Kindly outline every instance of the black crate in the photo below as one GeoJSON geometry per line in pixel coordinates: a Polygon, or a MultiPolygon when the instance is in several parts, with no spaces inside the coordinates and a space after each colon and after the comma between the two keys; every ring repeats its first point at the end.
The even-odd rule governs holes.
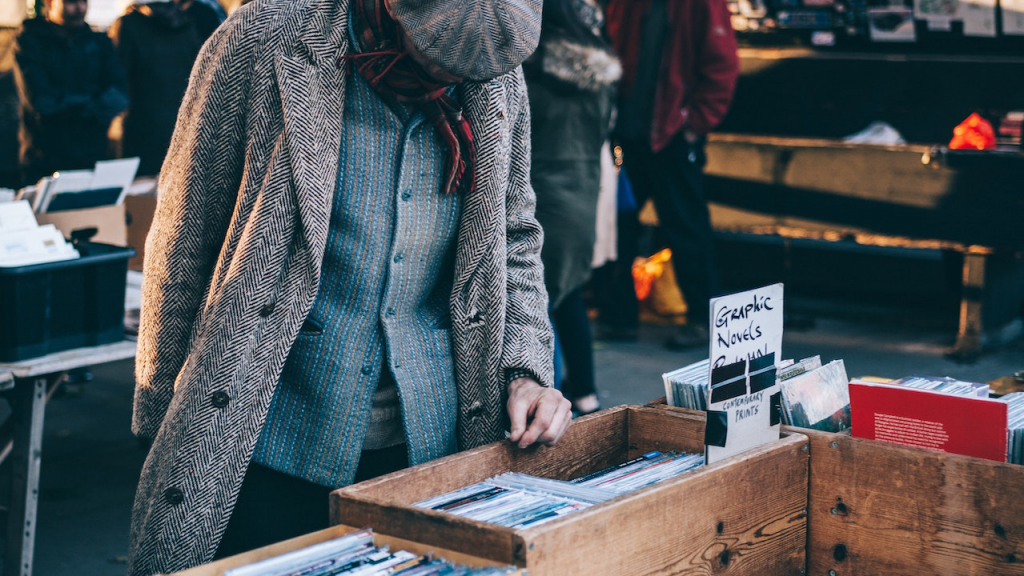
{"type": "Polygon", "coordinates": [[[134,249],[97,243],[82,242],[77,245],[81,258],[71,260],[0,269],[0,362],[12,362],[79,347],[100,345],[121,341],[124,337],[124,302],[128,261],[134,254],[134,249]]]}

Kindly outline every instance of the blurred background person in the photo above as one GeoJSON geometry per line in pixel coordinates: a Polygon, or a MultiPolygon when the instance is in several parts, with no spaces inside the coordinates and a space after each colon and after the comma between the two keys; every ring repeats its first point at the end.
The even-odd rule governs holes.
{"type": "Polygon", "coordinates": [[[545,0],[540,47],[524,66],[532,115],[532,162],[531,181],[537,196],[536,214],[545,234],[541,257],[545,268],[545,282],[551,302],[551,314],[564,363],[565,378],[561,388],[577,413],[589,413],[599,408],[595,389],[591,330],[582,292],[590,273],[594,252],[598,197],[601,181],[601,150],[607,138],[614,99],[614,85],[621,75],[621,67],[605,35],[603,13],[593,0],[545,0]]]}
{"type": "MultiPolygon", "coordinates": [[[[661,237],[671,250],[674,274],[687,303],[687,322],[666,344],[674,350],[708,345],[709,299],[721,291],[715,259],[713,237],[703,185],[706,135],[724,118],[730,103],[739,73],[737,46],[725,0],[611,0],[607,8],[609,34],[623,65],[616,130],[638,209],[650,198],[658,212],[661,237]]],[[[603,310],[602,322],[613,333],[635,334],[638,312],[630,265],[638,254],[634,222],[623,222],[617,278],[623,300],[603,310]]]]}
{"type": "Polygon", "coordinates": [[[15,55],[15,76],[20,98],[20,161],[24,183],[32,183],[54,171],[92,168],[95,162],[109,157],[108,130],[113,119],[124,110],[128,103],[123,72],[117,61],[112,43],[105,35],[91,30],[84,20],[89,6],[86,0],[47,0],[41,16],[26,20],[16,40],[15,55]]]}
{"type": "Polygon", "coordinates": [[[141,0],[129,7],[109,30],[126,75],[130,104],[123,123],[122,156],[140,158],[139,175],[152,176],[158,173],[168,149],[180,105],[185,92],[192,67],[202,45],[220,23],[219,17],[208,5],[191,0],[153,1],[141,0]]]}

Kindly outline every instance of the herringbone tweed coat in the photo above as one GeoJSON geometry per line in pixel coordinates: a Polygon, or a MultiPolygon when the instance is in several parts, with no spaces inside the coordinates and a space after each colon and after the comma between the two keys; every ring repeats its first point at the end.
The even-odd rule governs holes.
{"type": "MultiPolygon", "coordinates": [[[[135,575],[175,571],[211,560],[223,533],[288,352],[317,293],[337,172],[345,70],[336,63],[339,53],[347,50],[347,0],[259,0],[240,9],[210,39],[196,63],[162,175],[157,213],[147,242],[133,431],[155,441],[143,469],[133,512],[128,574],[135,575]]],[[[464,199],[456,255],[454,286],[450,301],[459,407],[458,429],[461,448],[498,440],[505,425],[506,371],[526,368],[550,384],[552,344],[539,253],[543,234],[534,217],[535,198],[529,183],[529,112],[520,68],[488,81],[462,83],[458,92],[477,142],[477,190],[464,199]]]]}

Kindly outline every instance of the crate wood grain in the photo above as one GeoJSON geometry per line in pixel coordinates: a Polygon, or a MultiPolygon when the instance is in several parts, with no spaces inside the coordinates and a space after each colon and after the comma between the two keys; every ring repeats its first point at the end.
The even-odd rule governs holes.
{"type": "MultiPolygon", "coordinates": [[[[250,564],[343,536],[358,529],[350,526],[336,525],[330,528],[285,541],[176,573],[171,576],[219,576],[228,570],[250,564]]],[[[420,543],[375,533],[374,541],[377,546],[390,546],[392,550],[404,550],[422,555],[430,554],[456,563],[477,567],[500,566],[501,564],[468,554],[461,553],[435,546],[427,546],[420,543]]],[[[515,571],[508,576],[525,576],[522,571],[515,571]]]]}
{"type": "Polygon", "coordinates": [[[618,407],[578,419],[557,447],[520,450],[507,441],[492,444],[336,491],[332,495],[332,520],[341,524],[372,526],[389,535],[439,546],[526,568],[531,576],[560,576],[572,574],[630,575],[671,574],[799,575],[805,564],[807,475],[807,439],[798,433],[749,452],[529,529],[516,530],[417,507],[412,503],[511,471],[567,480],[628,460],[651,450],[702,452],[705,416],[639,407],[618,407]]]}
{"type": "Polygon", "coordinates": [[[808,565],[810,574],[847,576],[906,575],[967,576],[1024,575],[1024,466],[899,446],[838,434],[791,428],[812,438],[809,500],[808,565]]]}
{"type": "MultiPolygon", "coordinates": [[[[809,436],[811,444],[808,515],[807,574],[815,576],[983,576],[1024,575],[1024,466],[884,443],[851,436],[785,426],[782,430],[809,436]]],[[[666,405],[663,397],[647,406],[684,414],[702,413],[666,405]]]]}

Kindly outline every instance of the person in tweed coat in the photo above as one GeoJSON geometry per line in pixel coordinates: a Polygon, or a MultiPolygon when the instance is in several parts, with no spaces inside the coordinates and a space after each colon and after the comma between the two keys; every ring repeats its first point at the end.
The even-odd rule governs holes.
{"type": "MultiPolygon", "coordinates": [[[[239,9],[207,42],[196,64],[160,180],[158,207],[146,248],[133,432],[154,442],[143,468],[133,510],[128,573],[134,575],[176,571],[212,560],[225,530],[288,354],[316,297],[336,184],[346,71],[338,56],[353,51],[348,34],[349,0],[257,0],[239,9]]],[[[540,258],[542,232],[534,217],[535,198],[529,182],[530,161],[529,112],[520,64],[537,45],[541,0],[389,0],[389,10],[424,58],[459,79],[457,96],[475,137],[474,190],[462,198],[449,307],[456,388],[458,448],[465,449],[501,439],[510,422],[513,442],[554,444],[568,426],[568,402],[552,388],[552,343],[540,258]]]]}

